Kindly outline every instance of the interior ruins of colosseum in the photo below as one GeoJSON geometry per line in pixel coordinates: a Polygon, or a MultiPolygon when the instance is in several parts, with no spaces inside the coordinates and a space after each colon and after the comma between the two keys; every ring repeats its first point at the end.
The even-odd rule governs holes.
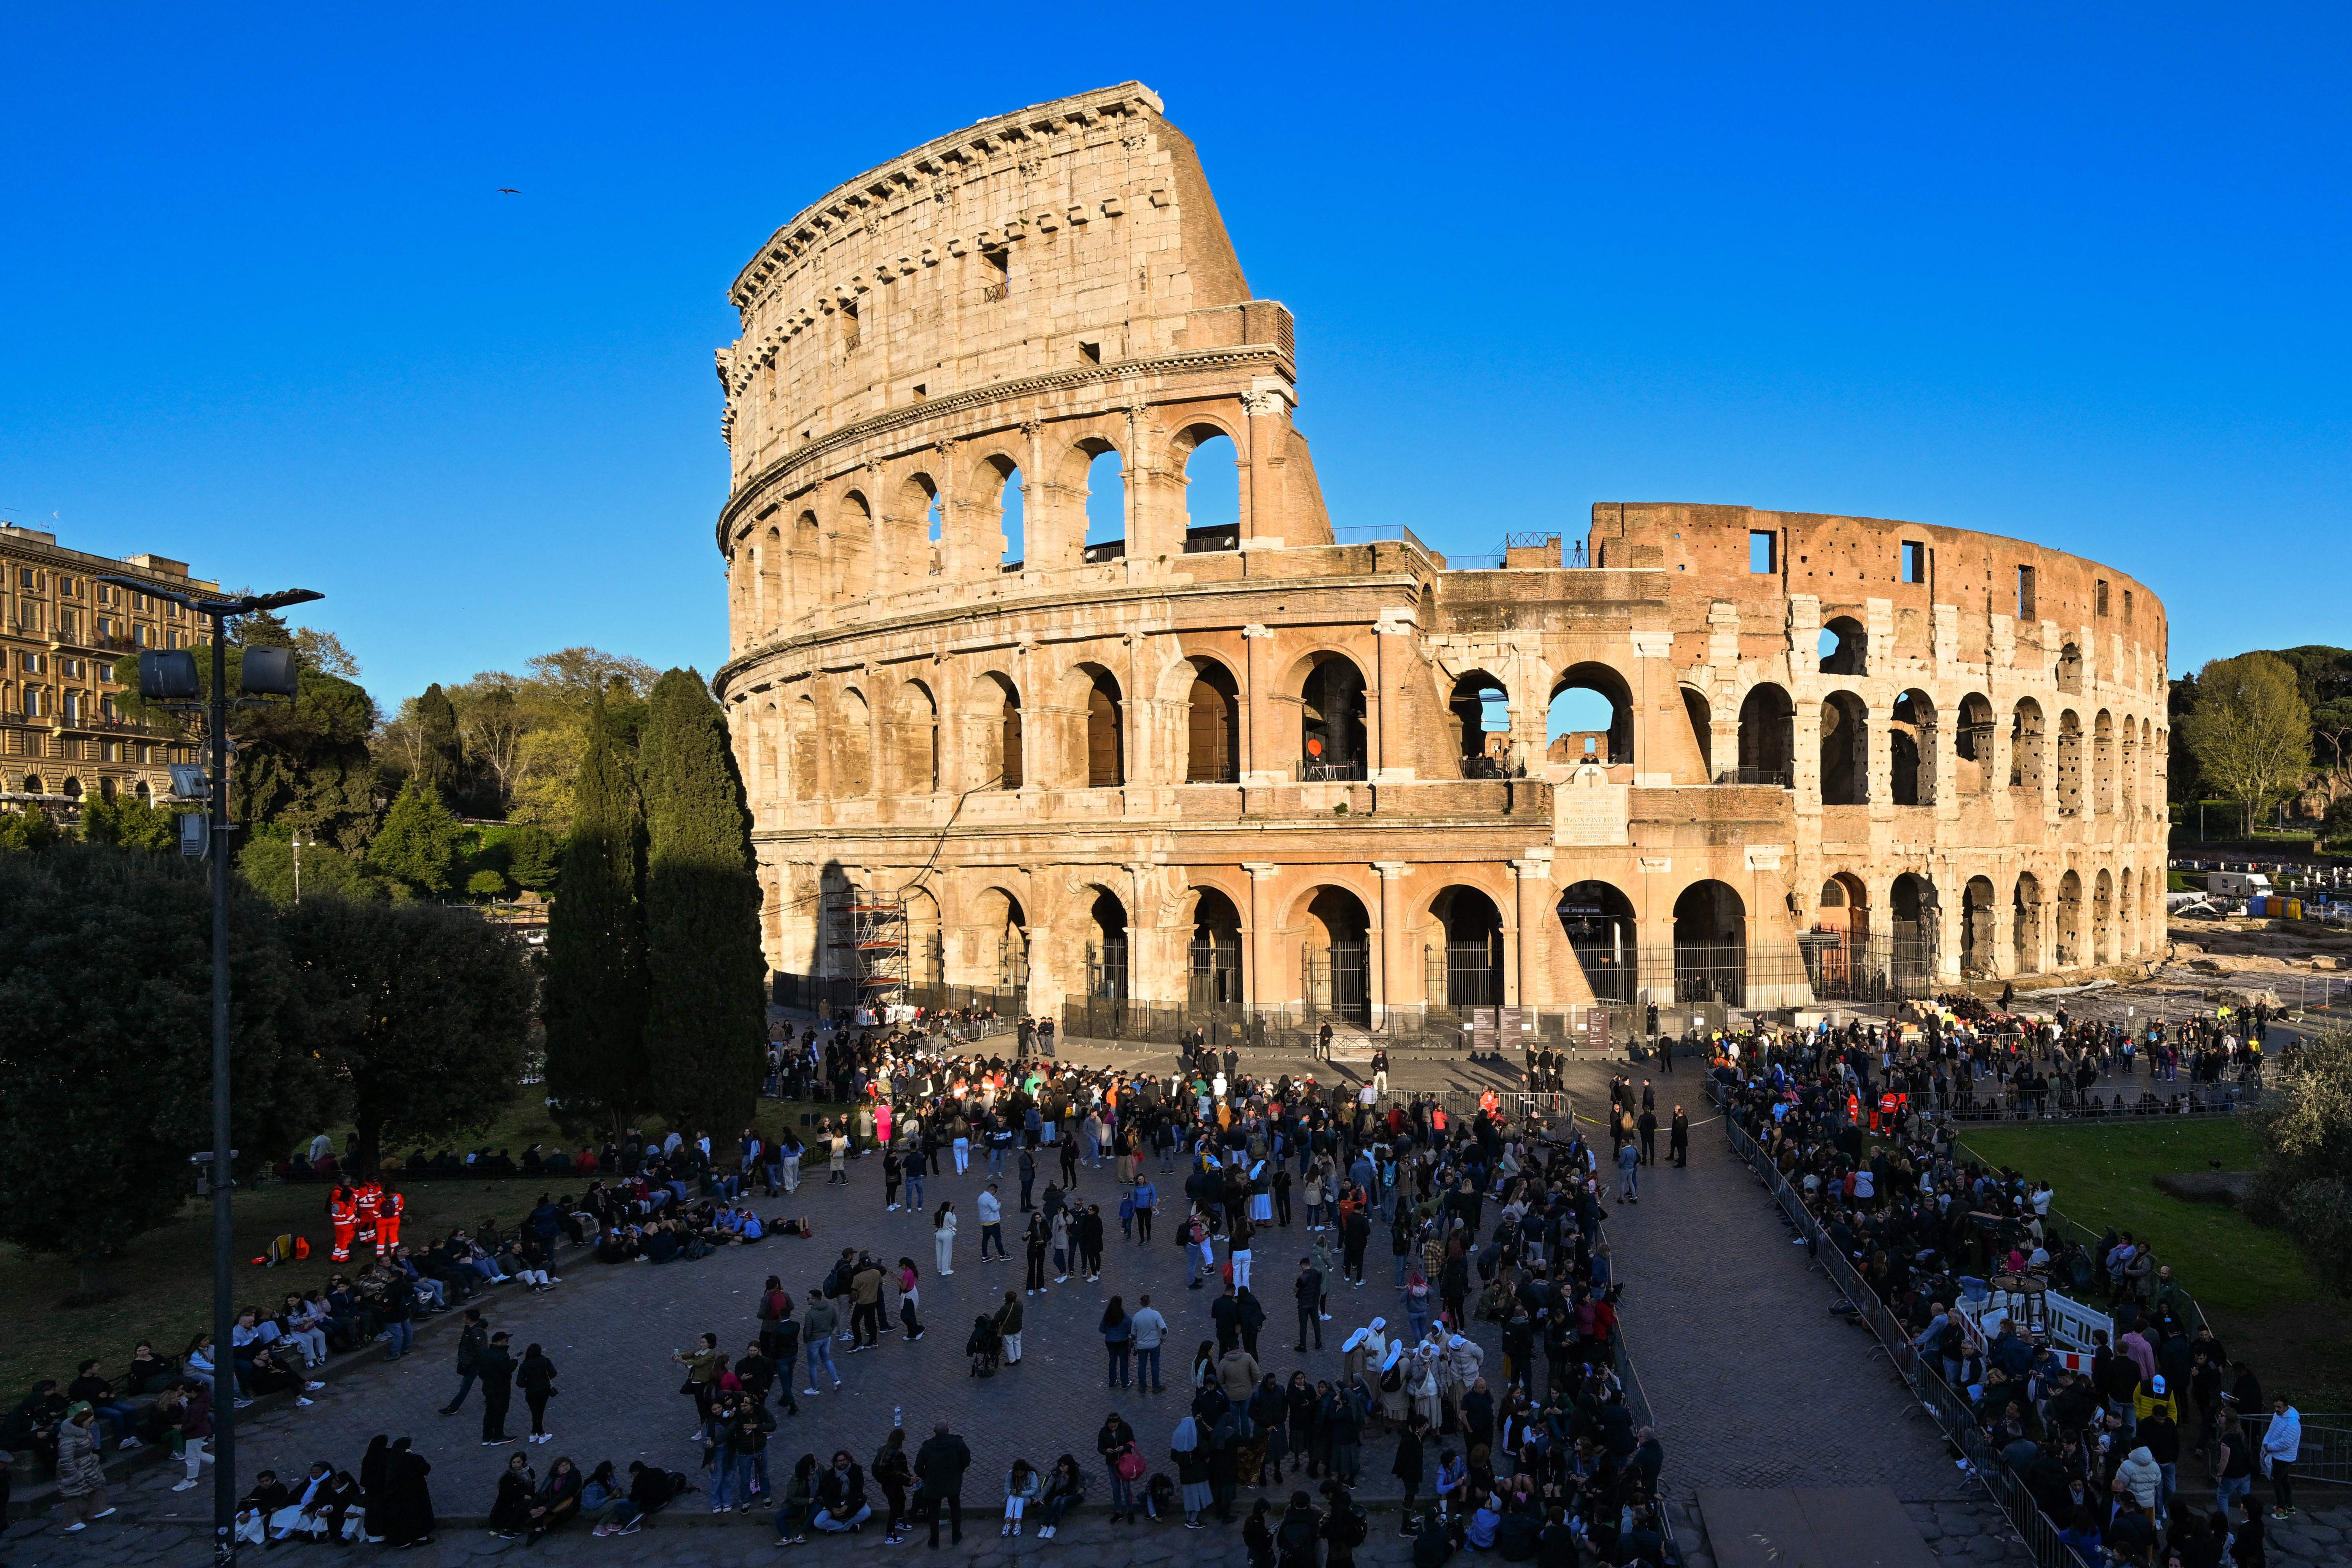
{"type": "Polygon", "coordinates": [[[930,142],[842,184],[776,231],[734,283],[742,336],[718,354],[733,483],[716,533],[730,578],[731,658],[718,674],[754,814],[769,957],[782,993],[878,978],[892,997],[973,986],[1008,1005],[1311,1010],[1379,1027],[1499,1004],[1566,1023],[1596,1000],[1776,1006],[2128,963],[2162,947],[2165,612],[2143,584],[2106,566],[2008,538],[1922,524],[1715,505],[1601,502],[1582,539],[1532,513],[1497,557],[1452,562],[1404,529],[1334,526],[1301,428],[1291,313],[1251,293],[1192,146],[1132,82],[1007,114],[930,142]],[[1197,519],[1190,494],[1231,493],[1229,514],[1197,519]]]}

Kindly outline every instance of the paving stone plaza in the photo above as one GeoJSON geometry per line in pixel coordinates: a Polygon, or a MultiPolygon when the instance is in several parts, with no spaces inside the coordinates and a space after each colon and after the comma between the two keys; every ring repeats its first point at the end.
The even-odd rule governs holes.
{"type": "MultiPolygon", "coordinates": [[[[693,1473],[700,1452],[671,1352],[710,1331],[732,1352],[754,1337],[754,1301],[769,1272],[802,1296],[845,1245],[919,1261],[926,1337],[909,1345],[894,1331],[870,1353],[835,1352],[843,1381],[782,1415],[768,1453],[779,1479],[802,1453],[846,1448],[865,1464],[899,1415],[917,1438],[943,1418],[971,1445],[964,1542],[936,1555],[967,1568],[1112,1554],[1133,1564],[1245,1563],[1238,1528],[1109,1524],[1093,1434],[1114,1408],[1135,1426],[1155,1469],[1164,1469],[1194,1346],[1211,1337],[1210,1289],[1188,1290],[1184,1259],[1163,1226],[1153,1246],[1123,1240],[1112,1218],[1102,1281],[1053,1286],[1027,1306],[1024,1362],[989,1381],[971,1377],[961,1345],[972,1317],[1022,1285],[1022,1263],[981,1262],[975,1218],[959,1238],[952,1278],[933,1278],[929,1215],[884,1210],[878,1161],[863,1160],[843,1187],[815,1177],[761,1212],[807,1215],[814,1239],[778,1238],[669,1267],[569,1265],[557,1289],[532,1297],[505,1286],[485,1297],[488,1321],[554,1358],[562,1392],[550,1408],[551,1445],[481,1447],[478,1394],[454,1417],[437,1414],[456,1388],[454,1313],[431,1320],[402,1362],[345,1360],[310,1408],[257,1406],[242,1430],[240,1470],[300,1474],[315,1458],[352,1466],[373,1435],[409,1436],[430,1461],[439,1536],[398,1560],[427,1565],[515,1552],[554,1563],[731,1565],[887,1553],[931,1559],[919,1531],[887,1552],[879,1529],[780,1552],[768,1510],[712,1519],[705,1495],[688,1495],[634,1536],[597,1541],[578,1528],[527,1547],[482,1528],[499,1468],[519,1450],[541,1472],[561,1454],[583,1466],[635,1458],[693,1473]],[[1004,1539],[996,1532],[1003,1474],[1015,1456],[1044,1467],[1066,1451],[1080,1458],[1095,1489],[1054,1542],[1004,1539]],[[1110,1295],[1150,1296],[1170,1319],[1167,1394],[1108,1390],[1097,1321],[1110,1295]]],[[[1644,1171],[1639,1204],[1614,1205],[1607,1226],[1633,1354],[1667,1454],[1661,1484],[1691,1568],[1715,1568],[1696,1497],[1708,1489],[1886,1487],[1898,1498],[1927,1552],[1948,1564],[2030,1561],[1980,1490],[1958,1470],[1862,1334],[1827,1310],[1836,1298],[1706,1116],[1695,1113],[1690,1166],[1644,1171]]],[[[178,1467],[150,1463],[126,1471],[118,1515],[73,1538],[45,1519],[17,1521],[0,1551],[10,1568],[80,1564],[195,1564],[207,1561],[209,1487],[174,1493],[178,1467]]],[[[1278,1376],[1337,1377],[1346,1333],[1374,1317],[1404,1321],[1387,1256],[1377,1247],[1361,1288],[1335,1282],[1322,1350],[1294,1352],[1290,1283],[1314,1239],[1297,1224],[1256,1247],[1253,1279],[1269,1311],[1259,1360],[1278,1376]]],[[[1391,1438],[1367,1442],[1359,1499],[1375,1510],[1364,1563],[1408,1563],[1411,1544],[1395,1534],[1391,1438]]],[[[2295,1564],[2348,1561],[2343,1510],[2315,1507],[2270,1535],[2273,1560],[2295,1564]]],[[[972,1215],[985,1166],[932,1181],[927,1197],[972,1215]]],[[[1074,1197],[1115,1215],[1118,1186],[1108,1163],[1082,1173],[1074,1197]]],[[[1586,1061],[1570,1069],[1580,1103],[1601,1103],[1611,1065],[1586,1061]]],[[[1700,1100],[1698,1075],[1656,1079],[1661,1107],[1700,1100]]],[[[1495,1324],[1477,1323],[1490,1369],[1501,1364],[1495,1324]]],[[[372,1562],[386,1550],[362,1546],[338,1554],[372,1562]]],[[[528,1429],[519,1400],[509,1430],[528,1429]]]]}

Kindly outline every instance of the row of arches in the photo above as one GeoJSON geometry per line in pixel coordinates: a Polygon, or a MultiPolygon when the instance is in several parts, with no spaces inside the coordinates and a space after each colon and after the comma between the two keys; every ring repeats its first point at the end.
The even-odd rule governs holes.
{"type": "Polygon", "coordinates": [[[730,567],[739,646],[772,636],[819,609],[917,587],[959,565],[971,572],[1047,570],[1116,560],[1129,552],[1138,511],[1128,497],[1132,483],[1144,510],[1165,513],[1163,549],[1181,550],[1188,538],[1237,536],[1240,512],[1240,461],[1234,436],[1212,418],[1199,418],[1168,438],[1168,467],[1156,484],[1131,470],[1123,450],[1125,421],[1099,422],[1094,432],[1032,447],[1017,430],[977,439],[969,460],[917,462],[891,479],[871,470],[830,492],[812,492],[755,521],[739,539],[730,567]]]}

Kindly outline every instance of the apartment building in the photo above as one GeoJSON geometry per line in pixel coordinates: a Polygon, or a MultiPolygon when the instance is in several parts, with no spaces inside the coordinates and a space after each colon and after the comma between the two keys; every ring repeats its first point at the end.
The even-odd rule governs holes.
{"type": "Polygon", "coordinates": [[[152,580],[159,589],[218,591],[217,583],[191,578],[187,563],[150,553],[118,560],[60,546],[50,532],[0,524],[0,808],[19,809],[33,804],[69,816],[90,793],[155,798],[169,794],[169,763],[200,761],[194,745],[173,743],[124,711],[125,688],[113,681],[115,659],[135,649],[187,647],[203,639],[201,620],[159,595],[96,582],[100,574],[152,580]]]}

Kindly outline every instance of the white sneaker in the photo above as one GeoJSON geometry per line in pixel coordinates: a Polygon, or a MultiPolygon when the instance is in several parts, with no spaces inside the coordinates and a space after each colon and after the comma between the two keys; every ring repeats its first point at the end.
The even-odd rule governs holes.
{"type": "Polygon", "coordinates": [[[172,1490],[176,1492],[195,1489],[200,1483],[197,1479],[185,1479],[173,1486],[172,1490]]]}
{"type": "Polygon", "coordinates": [[[314,1405],[315,1401],[307,1396],[298,1396],[298,1407],[309,1407],[314,1405]]]}
{"type": "Polygon", "coordinates": [[[78,1521],[64,1526],[64,1532],[70,1533],[81,1531],[87,1528],[86,1521],[78,1521]]]}
{"type": "Polygon", "coordinates": [[[93,1519],[102,1519],[112,1515],[118,1511],[116,1506],[110,1505],[93,1515],[93,1519]]]}
{"type": "Polygon", "coordinates": [[[307,1384],[307,1388],[311,1392],[322,1390],[327,1386],[323,1382],[313,1381],[307,1384]]]}

